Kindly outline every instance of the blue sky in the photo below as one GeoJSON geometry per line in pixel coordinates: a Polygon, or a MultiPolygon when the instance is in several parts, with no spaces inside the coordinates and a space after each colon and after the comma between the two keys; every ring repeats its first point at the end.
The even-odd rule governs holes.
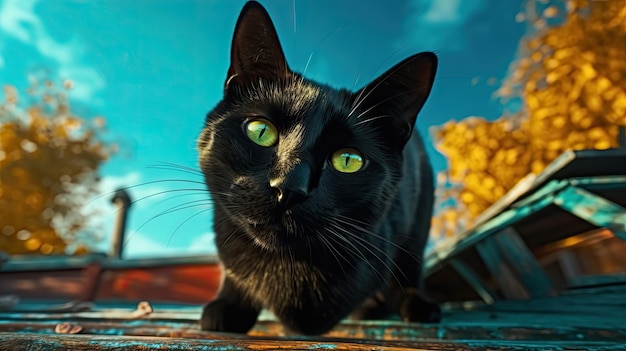
{"type": "MultiPolygon", "coordinates": [[[[149,167],[163,161],[197,168],[195,145],[205,115],[220,99],[229,61],[230,43],[237,16],[245,1],[209,0],[114,0],[104,1],[68,0],[0,0],[0,83],[25,88],[28,84],[28,76],[43,69],[50,71],[52,77],[75,82],[69,97],[83,116],[104,116],[107,121],[106,139],[119,145],[121,150],[102,168],[101,192],[105,194],[118,187],[172,179],[201,180],[198,176],[149,167]]],[[[451,119],[480,116],[492,119],[499,117],[503,109],[493,96],[516,53],[518,43],[525,30],[524,24],[516,23],[515,16],[521,9],[522,1],[480,0],[396,0],[380,1],[346,0],[267,0],[262,2],[272,16],[291,68],[319,81],[338,87],[359,88],[405,57],[420,51],[435,51],[441,60],[434,89],[418,120],[418,130],[433,144],[427,129],[451,119]]],[[[213,253],[210,214],[198,207],[159,216],[161,212],[184,202],[202,199],[203,194],[181,197],[179,192],[150,197],[133,204],[126,249],[127,257],[213,253]]],[[[91,224],[103,235],[99,250],[107,250],[115,213],[106,196],[90,202],[90,209],[100,211],[91,224]]],[[[135,199],[174,189],[188,188],[201,189],[201,185],[181,182],[157,182],[129,189],[135,199]]],[[[436,171],[446,168],[445,159],[431,147],[430,152],[436,171]]]]}

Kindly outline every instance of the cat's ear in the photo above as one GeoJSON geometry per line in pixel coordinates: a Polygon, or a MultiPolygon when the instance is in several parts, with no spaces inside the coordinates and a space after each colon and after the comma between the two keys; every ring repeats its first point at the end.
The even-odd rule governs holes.
{"type": "Polygon", "coordinates": [[[391,132],[404,144],[411,135],[418,114],[430,93],[433,84],[437,66],[437,56],[431,52],[423,52],[407,58],[390,69],[359,91],[354,105],[359,107],[359,111],[368,111],[369,118],[375,119],[386,128],[391,127],[391,132]]]}
{"type": "Polygon", "coordinates": [[[290,72],[273,23],[267,11],[257,1],[249,1],[243,8],[236,24],[231,50],[231,60],[225,87],[227,91],[229,86],[235,84],[244,85],[261,77],[268,78],[279,78],[286,77],[290,72]]]}

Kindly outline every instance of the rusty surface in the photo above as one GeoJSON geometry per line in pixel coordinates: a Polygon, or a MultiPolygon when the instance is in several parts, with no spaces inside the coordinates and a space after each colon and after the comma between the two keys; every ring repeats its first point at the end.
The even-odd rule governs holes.
{"type": "Polygon", "coordinates": [[[192,303],[205,303],[213,299],[219,287],[221,273],[218,264],[200,264],[196,265],[176,265],[156,267],[107,269],[103,271],[95,300],[111,299],[165,301],[174,301],[192,303]]]}
{"type": "Polygon", "coordinates": [[[77,262],[75,257],[57,257],[47,261],[43,259],[39,262],[12,257],[11,262],[0,269],[0,296],[15,295],[23,299],[39,299],[43,298],[65,302],[75,300],[91,301],[100,300],[117,300],[138,301],[142,300],[184,303],[205,303],[215,296],[219,287],[221,272],[219,266],[213,258],[171,258],[159,260],[120,260],[94,257],[91,261],[87,256],[82,262],[77,262]]]}

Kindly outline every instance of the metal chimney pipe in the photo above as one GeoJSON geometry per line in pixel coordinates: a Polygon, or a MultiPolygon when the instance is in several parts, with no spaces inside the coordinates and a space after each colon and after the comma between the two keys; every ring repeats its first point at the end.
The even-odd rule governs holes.
{"type": "Polygon", "coordinates": [[[126,228],[128,212],[132,203],[129,193],[123,189],[118,189],[112,197],[111,201],[117,208],[117,214],[113,231],[112,242],[112,247],[109,256],[121,259],[122,257],[126,228]]]}

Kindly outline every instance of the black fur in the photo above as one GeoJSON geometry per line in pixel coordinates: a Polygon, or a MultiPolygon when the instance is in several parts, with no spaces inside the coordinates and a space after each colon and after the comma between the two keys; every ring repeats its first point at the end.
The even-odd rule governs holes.
{"type": "Polygon", "coordinates": [[[434,53],[421,53],[407,58],[356,93],[335,89],[311,81],[289,70],[272,22],[264,8],[256,2],[248,2],[242,11],[235,30],[224,98],[208,116],[199,140],[200,164],[214,202],[214,226],[219,257],[224,269],[224,280],[217,298],[205,307],[201,320],[201,329],[245,333],[253,326],[260,310],[265,308],[273,312],[289,333],[310,334],[324,333],[350,314],[362,318],[381,318],[391,311],[397,312],[406,321],[434,322],[440,319],[439,307],[425,298],[420,291],[422,254],[429,230],[433,201],[433,174],[420,137],[412,130],[418,113],[429,94],[438,62],[434,53]],[[245,135],[244,124],[259,116],[274,124],[279,134],[278,142],[270,147],[258,146],[245,135]],[[341,173],[332,167],[328,160],[336,150],[347,147],[357,149],[365,158],[365,167],[355,173],[341,173]]]}

